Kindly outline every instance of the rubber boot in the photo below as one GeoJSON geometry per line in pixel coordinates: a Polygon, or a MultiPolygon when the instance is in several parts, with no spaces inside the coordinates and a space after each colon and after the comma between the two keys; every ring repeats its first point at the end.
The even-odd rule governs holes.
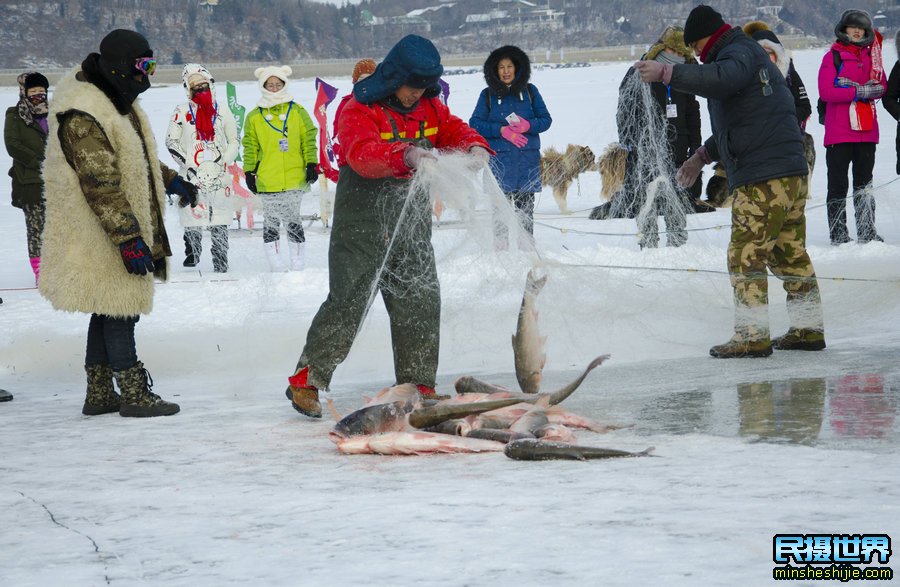
{"type": "Polygon", "coordinates": [[[289,270],[279,255],[278,241],[273,241],[264,243],[266,256],[271,272],[285,272],[289,270]]]}
{"type": "Polygon", "coordinates": [[[300,243],[290,242],[288,243],[290,256],[290,271],[301,271],[305,269],[305,250],[306,246],[305,242],[300,243]]]}
{"type": "Polygon", "coordinates": [[[150,417],[172,415],[180,411],[178,404],[167,402],[151,391],[153,383],[152,378],[139,360],[133,367],[122,371],[114,372],[119,388],[122,393],[121,397],[120,416],[127,417],[150,417]]]}
{"type": "Polygon", "coordinates": [[[84,365],[87,377],[87,385],[86,396],[82,411],[84,415],[92,416],[116,412],[120,411],[121,403],[120,397],[115,391],[113,384],[113,373],[111,367],[106,364],[97,364],[93,365],[84,365]]]}
{"type": "Polygon", "coordinates": [[[450,399],[450,396],[448,395],[437,394],[436,390],[433,387],[422,384],[417,384],[416,387],[419,393],[420,397],[424,400],[433,400],[437,401],[450,399]]]}
{"type": "Polygon", "coordinates": [[[296,372],[293,376],[288,378],[289,385],[285,393],[287,398],[291,400],[293,408],[300,413],[313,418],[321,418],[322,413],[318,395],[318,389],[308,383],[308,367],[303,367],[296,372]]]}

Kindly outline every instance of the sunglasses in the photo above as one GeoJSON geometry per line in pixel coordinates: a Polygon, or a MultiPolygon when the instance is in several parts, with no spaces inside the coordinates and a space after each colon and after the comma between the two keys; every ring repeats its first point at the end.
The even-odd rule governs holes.
{"type": "Polygon", "coordinates": [[[148,57],[142,57],[135,60],[134,67],[140,72],[147,75],[153,75],[155,71],[157,62],[156,58],[148,57]]]}

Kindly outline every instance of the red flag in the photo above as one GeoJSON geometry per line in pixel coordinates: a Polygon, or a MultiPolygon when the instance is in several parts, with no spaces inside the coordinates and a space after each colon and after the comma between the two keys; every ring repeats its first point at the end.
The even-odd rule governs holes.
{"type": "Polygon", "coordinates": [[[338,172],[334,165],[335,158],[333,148],[333,140],[328,130],[327,115],[327,108],[337,95],[337,89],[317,77],[315,83],[317,94],[314,110],[314,115],[319,125],[319,169],[330,181],[337,182],[338,172]]]}

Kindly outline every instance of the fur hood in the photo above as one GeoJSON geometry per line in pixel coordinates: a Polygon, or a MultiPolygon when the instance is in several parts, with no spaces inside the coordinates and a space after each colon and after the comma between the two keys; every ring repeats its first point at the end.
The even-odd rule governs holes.
{"type": "Polygon", "coordinates": [[[775,64],[784,77],[787,77],[791,59],[791,53],[780,42],[777,37],[772,31],[765,30],[753,33],[752,38],[760,44],[764,48],[773,52],[776,58],[775,64]]]}
{"type": "Polygon", "coordinates": [[[870,46],[875,40],[875,35],[872,20],[869,14],[863,10],[851,9],[845,11],[842,15],[840,20],[835,27],[834,32],[838,41],[845,44],[851,44],[862,47],[870,46]],[[854,26],[864,29],[865,33],[864,37],[858,42],[852,42],[846,32],[847,26],[854,26]]]}
{"type": "Polygon", "coordinates": [[[486,83],[489,89],[495,94],[501,97],[510,94],[516,94],[525,90],[530,80],[531,66],[529,57],[523,50],[515,46],[507,45],[492,51],[485,62],[483,70],[486,83]],[[505,58],[509,58],[515,66],[516,76],[512,84],[508,87],[500,81],[497,71],[498,63],[505,58]]]}

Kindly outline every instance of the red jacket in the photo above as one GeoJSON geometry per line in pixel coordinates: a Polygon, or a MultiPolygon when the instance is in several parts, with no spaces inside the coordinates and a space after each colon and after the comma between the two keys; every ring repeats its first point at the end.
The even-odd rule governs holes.
{"type": "Polygon", "coordinates": [[[380,178],[387,177],[410,178],[413,171],[404,162],[404,152],[412,143],[393,140],[394,133],[389,119],[394,119],[400,138],[419,138],[424,121],[424,136],[438,149],[460,150],[465,151],[474,146],[482,146],[490,152],[487,141],[461,119],[451,114],[448,108],[437,98],[422,98],[412,112],[405,114],[398,113],[377,102],[365,105],[351,98],[340,113],[338,135],[344,162],[364,178],[380,178]]]}

